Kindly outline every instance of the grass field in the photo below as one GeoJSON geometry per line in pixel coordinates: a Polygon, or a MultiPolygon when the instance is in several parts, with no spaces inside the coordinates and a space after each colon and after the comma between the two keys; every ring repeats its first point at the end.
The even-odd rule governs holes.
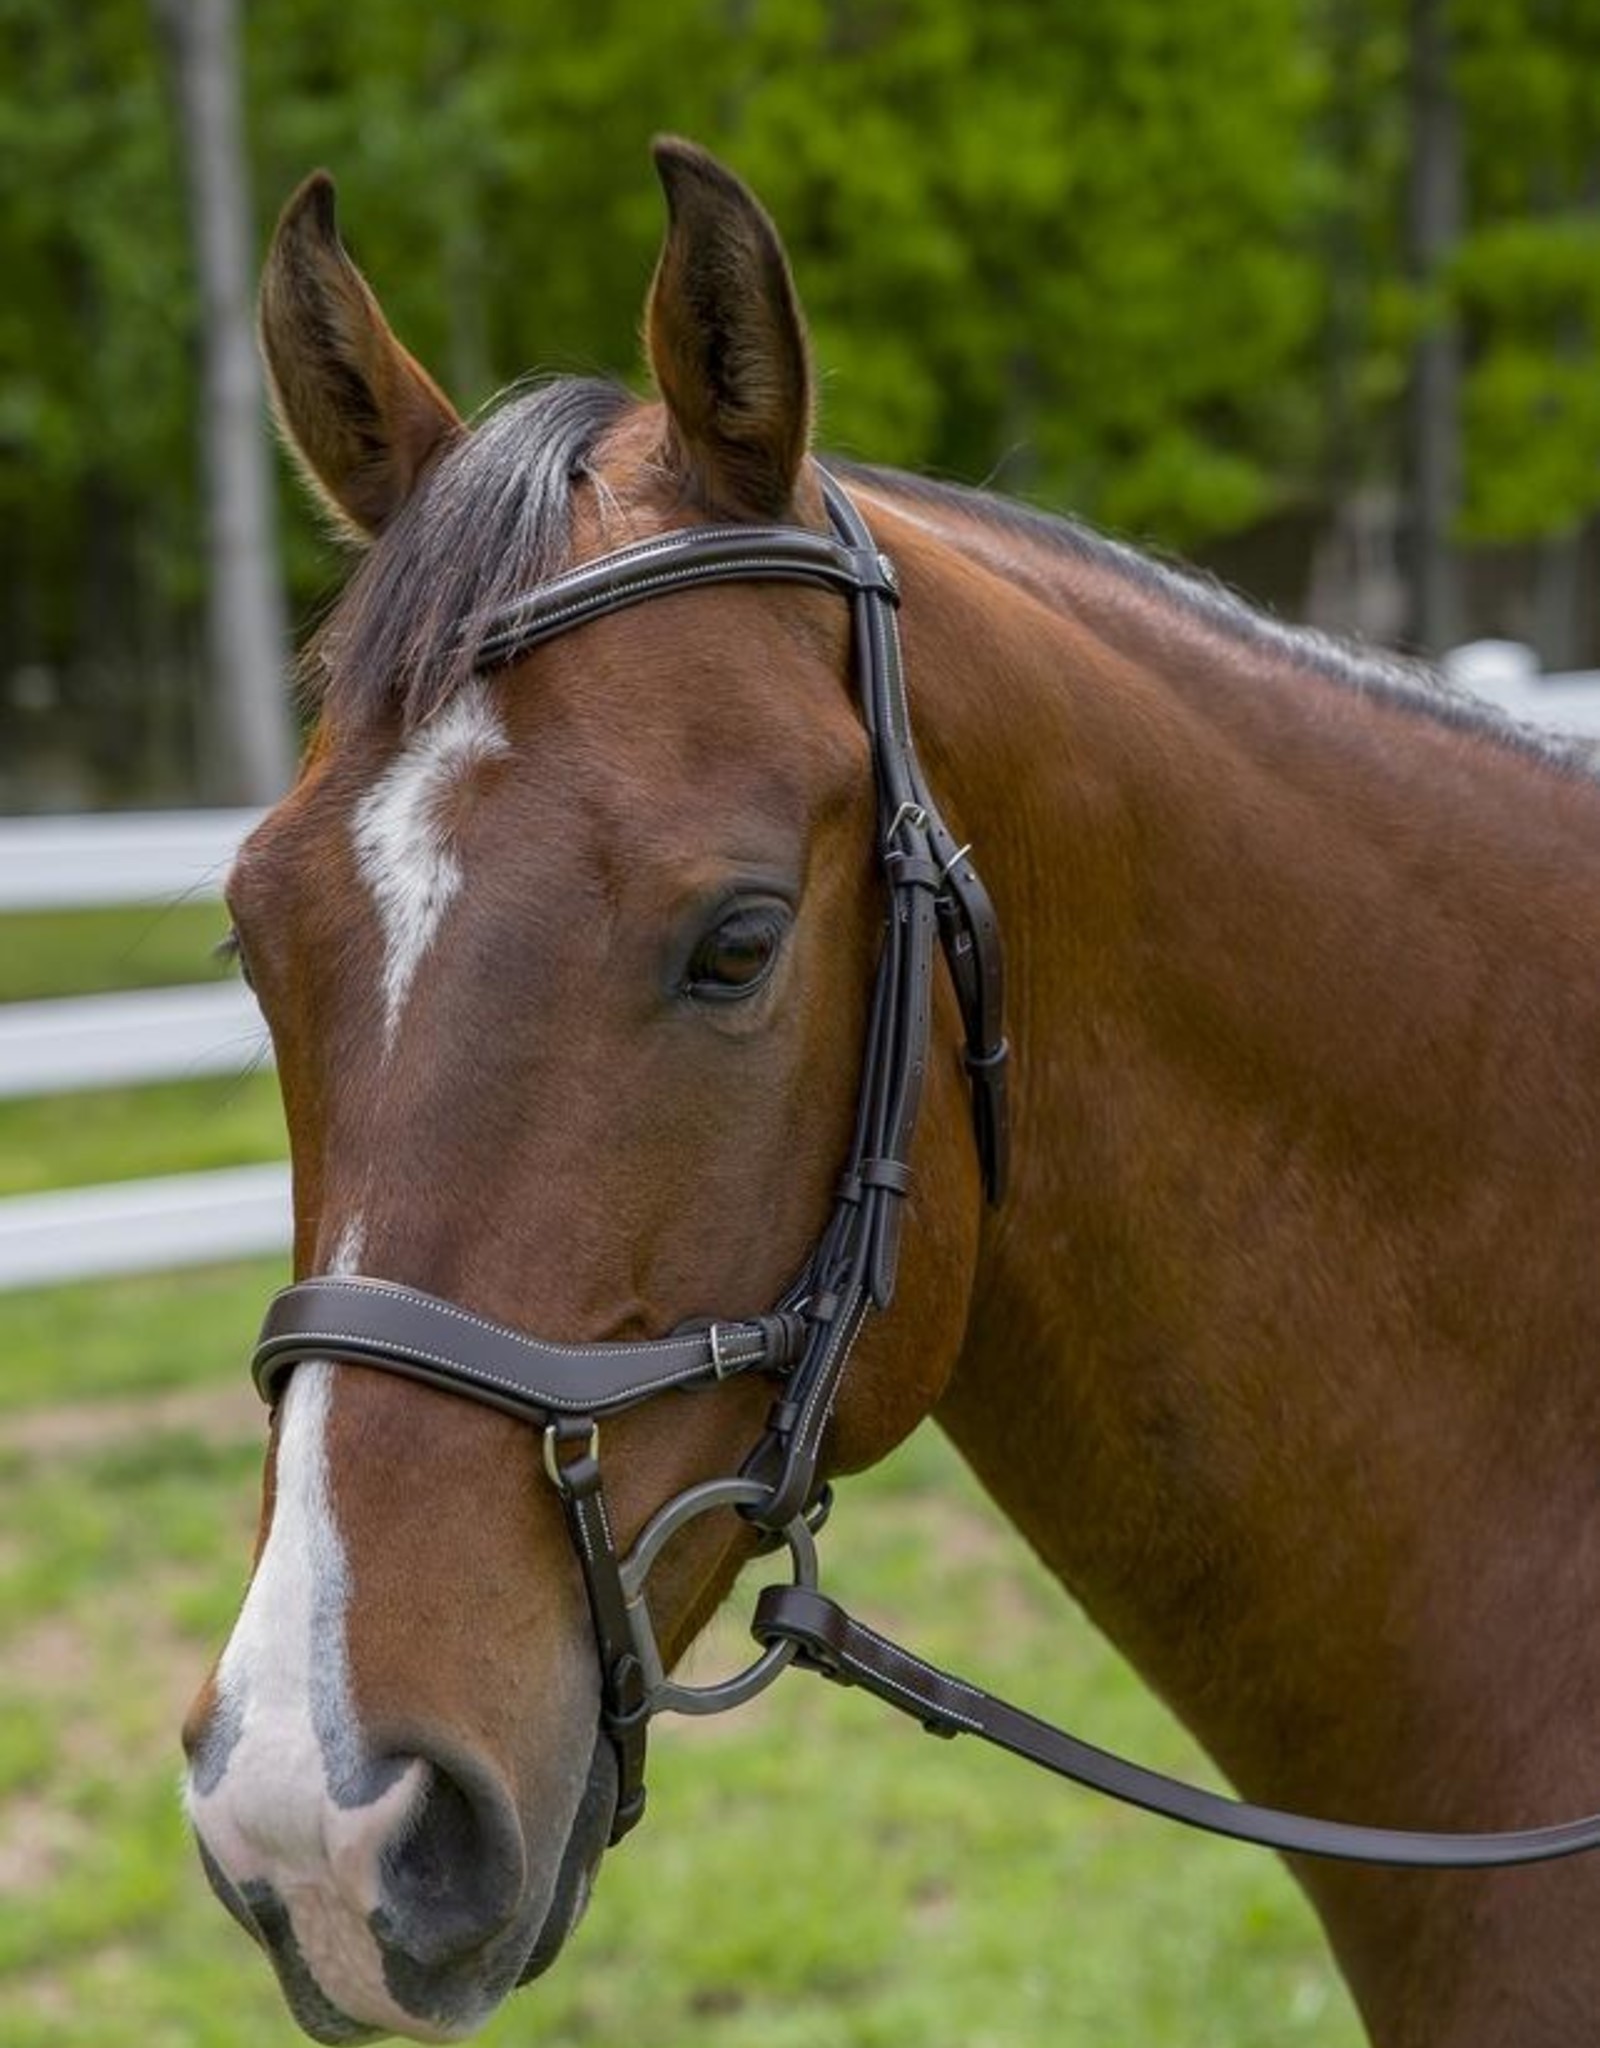
{"type": "Polygon", "coordinates": [[[228,928],[227,913],[216,900],[183,901],[164,908],[127,907],[0,915],[0,1003],[97,992],[193,983],[227,976],[232,967],[217,958],[214,950],[228,928]]]}
{"type": "MultiPolygon", "coordinates": [[[[866,1699],[793,1675],[751,1710],[711,1726],[665,1722],[654,1744],[650,1820],[607,1864],[587,1923],[551,1977],[516,1999],[483,2039],[571,2048],[1012,2048],[1358,2048],[1360,2035],[1305,1906],[1274,1860],[1107,1806],[966,1742],[935,1744],[866,1699]]],[[[206,1893],[176,1802],[178,1719],[236,1609],[255,1519],[262,1421],[242,1368],[251,1328],[278,1268],[258,1265],[0,1297],[0,2045],[14,2048],[289,2048],[296,2035],[264,1964],[206,1893]]],[[[1084,1733],[1170,1769],[1205,1770],[1189,1743],[1033,1564],[935,1433],[845,1491],[823,1547],[830,1581],[865,1617],[1084,1733]]],[[[212,1162],[218,1125],[195,1101],[154,1095],[97,1113],[91,1097],[18,1167],[10,1155],[18,1126],[0,1126],[0,1172],[15,1187],[54,1158],[62,1178],[110,1175],[134,1147],[140,1172],[212,1162]]],[[[271,1140],[270,1096],[253,1087],[235,1142],[247,1158],[271,1140]]],[[[732,1659],[733,1622],[706,1658],[732,1659]]]]}

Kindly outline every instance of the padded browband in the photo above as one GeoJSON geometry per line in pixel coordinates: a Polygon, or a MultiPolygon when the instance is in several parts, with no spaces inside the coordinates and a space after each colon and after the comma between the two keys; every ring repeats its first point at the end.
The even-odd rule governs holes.
{"type": "Polygon", "coordinates": [[[856,633],[872,641],[860,677],[863,713],[869,718],[881,795],[890,799],[886,825],[903,803],[914,809],[927,836],[930,886],[937,886],[939,930],[966,1031],[964,1060],[971,1090],[973,1123],[987,1198],[994,1205],[1003,1198],[1008,1169],[1007,1065],[999,930],[990,899],[964,845],[951,833],[923,781],[911,737],[897,637],[866,599],[900,602],[897,574],[844,493],[825,477],[830,518],[846,538],[796,527],[741,526],[681,529],[632,543],[557,575],[500,609],[472,646],[473,671],[487,675],[514,664],[540,645],[593,620],[682,589],[729,582],[790,581],[827,587],[853,600],[856,633]],[[874,684],[881,690],[877,724],[872,722],[874,684]]]}
{"type": "Polygon", "coordinates": [[[535,1423],[562,1414],[597,1416],[618,1412],[667,1389],[705,1385],[751,1370],[782,1371],[805,1341],[801,1318],[784,1310],[755,1319],[719,1322],[656,1340],[564,1344],[536,1338],[399,1283],[357,1276],[323,1276],[281,1290],[268,1308],[251,1368],[262,1399],[273,1401],[296,1363],[332,1355],[347,1362],[368,1362],[460,1394],[466,1381],[477,1399],[535,1423]]]}
{"type": "Polygon", "coordinates": [[[686,588],[712,583],[759,580],[808,582],[849,593],[874,591],[894,600],[899,594],[892,565],[874,546],[850,546],[828,535],[791,527],[733,527],[680,530],[631,544],[555,576],[497,612],[491,629],[473,647],[474,670],[487,674],[521,660],[531,649],[592,619],[686,588]]]}

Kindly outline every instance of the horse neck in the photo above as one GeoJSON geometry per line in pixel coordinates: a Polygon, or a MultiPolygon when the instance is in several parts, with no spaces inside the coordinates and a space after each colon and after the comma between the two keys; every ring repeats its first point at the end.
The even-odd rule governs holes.
{"type": "MultiPolygon", "coordinates": [[[[1595,985],[1600,789],[1416,704],[1346,688],[1087,559],[1005,566],[1010,542],[949,514],[941,548],[915,502],[916,528],[884,537],[907,561],[907,658],[924,752],[997,898],[1009,946],[1017,1149],[1013,1194],[985,1241],[968,1343],[940,1417],[1008,1514],[1250,1797],[1353,1818],[1417,1825],[1523,1825],[1599,1804],[1593,1704],[1600,1689],[1597,1312],[1590,1277],[1600,1199],[1600,1004],[1595,985]]],[[[1417,1975],[1432,1887],[1326,1872],[1309,1881],[1371,2016],[1417,1975]]]]}

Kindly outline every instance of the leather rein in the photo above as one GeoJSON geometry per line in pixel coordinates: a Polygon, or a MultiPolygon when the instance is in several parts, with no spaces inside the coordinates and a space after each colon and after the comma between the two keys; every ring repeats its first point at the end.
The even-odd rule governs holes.
{"type": "Polygon", "coordinates": [[[796,527],[739,526],[678,531],[621,548],[544,582],[495,615],[474,659],[477,673],[494,673],[579,625],[669,592],[726,581],[793,581],[835,590],[851,604],[854,671],[876,776],[879,855],[889,898],[850,1149],[829,1218],[802,1274],[767,1315],[716,1321],[651,1341],[563,1344],[535,1338],[412,1288],[374,1277],[318,1276],[283,1289],[269,1307],[252,1365],[258,1392],[274,1403],[297,1362],[330,1356],[403,1375],[507,1412],[543,1431],[544,1469],[561,1502],[585,1584],[601,1670],[601,1725],[615,1752],[619,1783],[610,1839],[618,1842],[643,1816],[647,1723],[662,1710],[706,1715],[743,1704],[792,1664],[868,1691],[942,1737],[970,1732],[1075,1782],[1195,1827],[1289,1852],[1394,1865],[1467,1868],[1545,1860],[1600,1846],[1600,1817],[1515,1833],[1429,1833],[1355,1826],[1264,1809],[1184,1784],[1099,1750],[926,1663],[855,1620],[819,1591],[815,1536],[830,1506],[818,1461],[848,1359],[867,1315],[891,1305],[911,1147],[928,1055],[934,956],[942,952],[960,1008],[976,1145],[987,1199],[997,1205],[1006,1191],[1008,1140],[1001,945],[994,909],[969,855],[942,819],[916,758],[902,674],[895,573],[844,490],[824,477],[829,534],[796,527]],[[778,1381],[764,1433],[736,1476],[704,1482],[669,1500],[620,1556],[607,1512],[599,1455],[599,1421],[675,1388],[689,1391],[754,1371],[778,1381]],[[745,1671],[714,1685],[684,1686],[667,1676],[645,1599],[650,1569],[671,1537],[696,1516],[731,1506],[763,1533],[763,1548],[787,1547],[793,1583],[763,1589],[751,1624],[761,1653],[745,1671]]]}

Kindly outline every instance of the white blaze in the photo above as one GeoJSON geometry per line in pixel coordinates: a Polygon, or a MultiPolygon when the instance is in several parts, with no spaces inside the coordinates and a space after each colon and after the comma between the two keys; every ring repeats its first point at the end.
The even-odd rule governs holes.
{"type": "Polygon", "coordinates": [[[190,1812],[212,1852],[238,1884],[263,1877],[279,1888],[324,1866],[323,1813],[329,1784],[317,1722],[332,1706],[350,1713],[343,1622],[348,1589],[346,1558],[329,1497],[325,1436],[334,1367],[323,1361],[309,1361],[296,1368],[282,1398],[275,1463],[275,1492],[268,1539],[217,1672],[218,1716],[238,1731],[220,1781],[209,1793],[190,1793],[190,1812]]]}
{"type": "Polygon", "coordinates": [[[357,806],[352,833],[360,872],[376,902],[386,947],[383,981],[386,1047],[392,1045],[414,976],[463,880],[445,812],[445,801],[463,777],[484,761],[509,752],[509,742],[484,683],[466,686],[437,716],[411,736],[393,763],[357,806]]]}
{"type": "MultiPolygon", "coordinates": [[[[210,1854],[236,1888],[268,1885],[287,1909],[301,1958],[328,1998],[354,2018],[428,2037],[434,2030],[396,2005],[386,1986],[382,1954],[366,1920],[380,1902],[380,1848],[402,1828],[427,1780],[419,1759],[361,1798],[367,1757],[351,1694],[347,1650],[348,1564],[331,1494],[326,1442],[335,1368],[322,1360],[298,1364],[281,1399],[275,1457],[273,1509],[267,1537],[239,1617],[217,1669],[210,1761],[203,1746],[185,1793],[190,1818],[210,1854]]],[[[392,1046],[416,973],[464,879],[450,824],[450,798],[473,768],[510,750],[484,686],[475,683],[409,739],[355,809],[351,830],[358,869],[374,899],[385,945],[383,976],[385,1050],[392,1046]]],[[[342,1230],[327,1270],[357,1272],[362,1259],[363,1220],[355,1215],[342,1230]]]]}
{"type": "MultiPolygon", "coordinates": [[[[221,1773],[197,1772],[208,1789],[186,1788],[188,1816],[210,1852],[236,1887],[268,1883],[287,1908],[302,1957],[327,1995],[355,2018],[417,2034],[420,2022],[394,2003],[385,1983],[381,1955],[365,1919],[379,1903],[378,1868],[371,1849],[401,1826],[421,1787],[423,1767],[417,1760],[365,1806],[342,1804],[346,1776],[362,1762],[362,1741],[350,1694],[346,1638],[349,1570],[329,1488],[326,1435],[335,1368],[326,1361],[298,1364],[281,1399],[275,1460],[273,1512],[267,1540],[217,1672],[215,1722],[232,1737],[221,1773]]],[[[358,1216],[342,1232],[328,1270],[347,1273],[359,1270],[364,1226],[358,1216]]]]}

